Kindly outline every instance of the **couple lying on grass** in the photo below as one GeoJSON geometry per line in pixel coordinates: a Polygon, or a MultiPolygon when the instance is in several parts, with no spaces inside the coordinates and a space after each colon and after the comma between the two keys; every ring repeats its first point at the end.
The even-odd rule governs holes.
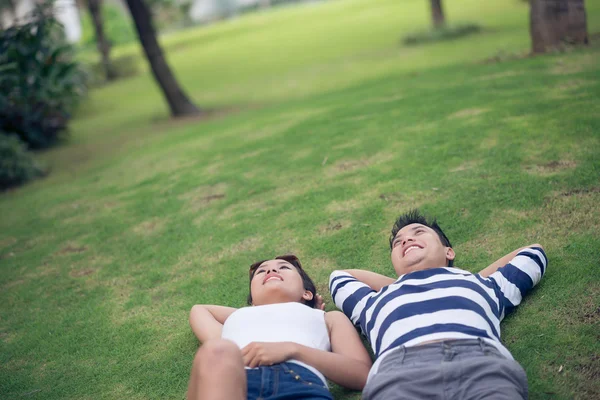
{"type": "Polygon", "coordinates": [[[398,278],[394,279],[365,270],[334,271],[330,277],[329,287],[335,304],[343,311],[324,312],[314,285],[295,256],[283,256],[255,263],[250,268],[250,306],[238,309],[212,305],[197,305],[192,308],[190,322],[193,332],[203,344],[194,359],[188,390],[188,399],[218,400],[251,399],[332,399],[326,379],[348,388],[363,391],[363,399],[526,399],[527,395],[527,375],[500,341],[500,322],[540,280],[546,269],[547,259],[542,247],[537,244],[515,250],[476,274],[453,267],[455,253],[449,240],[435,221],[429,222],[417,209],[399,217],[393,227],[390,239],[392,263],[398,278]],[[353,325],[359,328],[370,344],[376,359],[373,365],[353,325]]]}

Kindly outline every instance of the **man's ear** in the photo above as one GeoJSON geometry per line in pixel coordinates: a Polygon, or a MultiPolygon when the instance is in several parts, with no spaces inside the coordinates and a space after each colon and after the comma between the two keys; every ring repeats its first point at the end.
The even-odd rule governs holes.
{"type": "Polygon", "coordinates": [[[455,254],[454,250],[450,247],[447,247],[446,254],[446,259],[450,261],[455,259],[455,254]]]}
{"type": "Polygon", "coordinates": [[[310,301],[314,298],[313,293],[307,290],[306,289],[302,297],[305,301],[310,301]]]}

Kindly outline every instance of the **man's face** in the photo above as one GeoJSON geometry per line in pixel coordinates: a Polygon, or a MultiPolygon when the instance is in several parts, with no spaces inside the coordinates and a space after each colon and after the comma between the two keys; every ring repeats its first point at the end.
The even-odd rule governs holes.
{"type": "Polygon", "coordinates": [[[392,243],[391,261],[398,276],[414,271],[447,266],[447,262],[454,259],[455,254],[452,248],[444,246],[441,242],[439,236],[432,228],[419,224],[411,224],[402,228],[397,234],[392,243]]]}

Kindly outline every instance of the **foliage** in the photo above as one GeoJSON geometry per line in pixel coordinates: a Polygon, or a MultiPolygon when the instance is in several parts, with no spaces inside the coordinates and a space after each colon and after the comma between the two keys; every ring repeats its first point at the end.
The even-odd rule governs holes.
{"type": "Polygon", "coordinates": [[[4,190],[11,187],[22,184],[41,175],[44,171],[34,158],[32,153],[28,151],[26,145],[16,136],[12,135],[0,134],[0,190],[4,190]]]}
{"type": "MultiPolygon", "coordinates": [[[[14,11],[16,10],[17,2],[17,0],[0,0],[0,13],[4,11],[8,12],[10,16],[14,15],[14,11]]],[[[2,21],[0,21],[0,28],[2,28],[2,21]]]]}
{"type": "MultiPolygon", "coordinates": [[[[138,62],[139,58],[132,55],[121,55],[123,56],[111,57],[111,64],[118,79],[131,77],[137,75],[140,71],[138,62]]],[[[100,60],[87,66],[89,82],[90,87],[99,86],[106,83],[106,77],[104,68],[100,60]]]]}
{"type": "MultiPolygon", "coordinates": [[[[103,26],[106,37],[113,46],[134,42],[138,39],[137,38],[132,20],[124,9],[114,4],[104,1],[101,6],[101,10],[104,22],[103,26]]],[[[94,27],[92,21],[89,11],[81,12],[82,36],[80,44],[84,47],[96,48],[96,43],[94,27]]]]}
{"type": "Polygon", "coordinates": [[[402,40],[403,44],[410,46],[441,41],[450,40],[470,35],[481,32],[482,28],[476,24],[463,24],[465,25],[445,26],[441,28],[413,33],[406,35],[402,40]]]}
{"type": "MultiPolygon", "coordinates": [[[[146,0],[147,5],[150,7],[153,17],[153,24],[157,30],[162,31],[175,30],[193,25],[189,15],[189,11],[193,4],[193,0],[146,0]]],[[[223,0],[220,0],[219,4],[223,4],[223,0]]]]}
{"type": "Polygon", "coordinates": [[[72,47],[65,42],[62,28],[51,13],[51,5],[41,5],[36,8],[28,22],[20,26],[15,26],[0,32],[0,131],[15,133],[32,148],[43,148],[52,145],[65,131],[73,109],[85,92],[85,76],[78,63],[72,60],[72,47]]]}

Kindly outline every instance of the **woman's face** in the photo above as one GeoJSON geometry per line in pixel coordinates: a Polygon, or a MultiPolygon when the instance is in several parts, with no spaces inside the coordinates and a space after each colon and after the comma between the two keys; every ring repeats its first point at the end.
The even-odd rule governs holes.
{"type": "Polygon", "coordinates": [[[275,259],[263,262],[256,270],[251,281],[250,289],[252,296],[253,305],[261,305],[291,302],[300,302],[304,300],[308,301],[312,299],[313,295],[310,291],[305,290],[303,283],[302,278],[295,267],[287,261],[275,259]]]}

